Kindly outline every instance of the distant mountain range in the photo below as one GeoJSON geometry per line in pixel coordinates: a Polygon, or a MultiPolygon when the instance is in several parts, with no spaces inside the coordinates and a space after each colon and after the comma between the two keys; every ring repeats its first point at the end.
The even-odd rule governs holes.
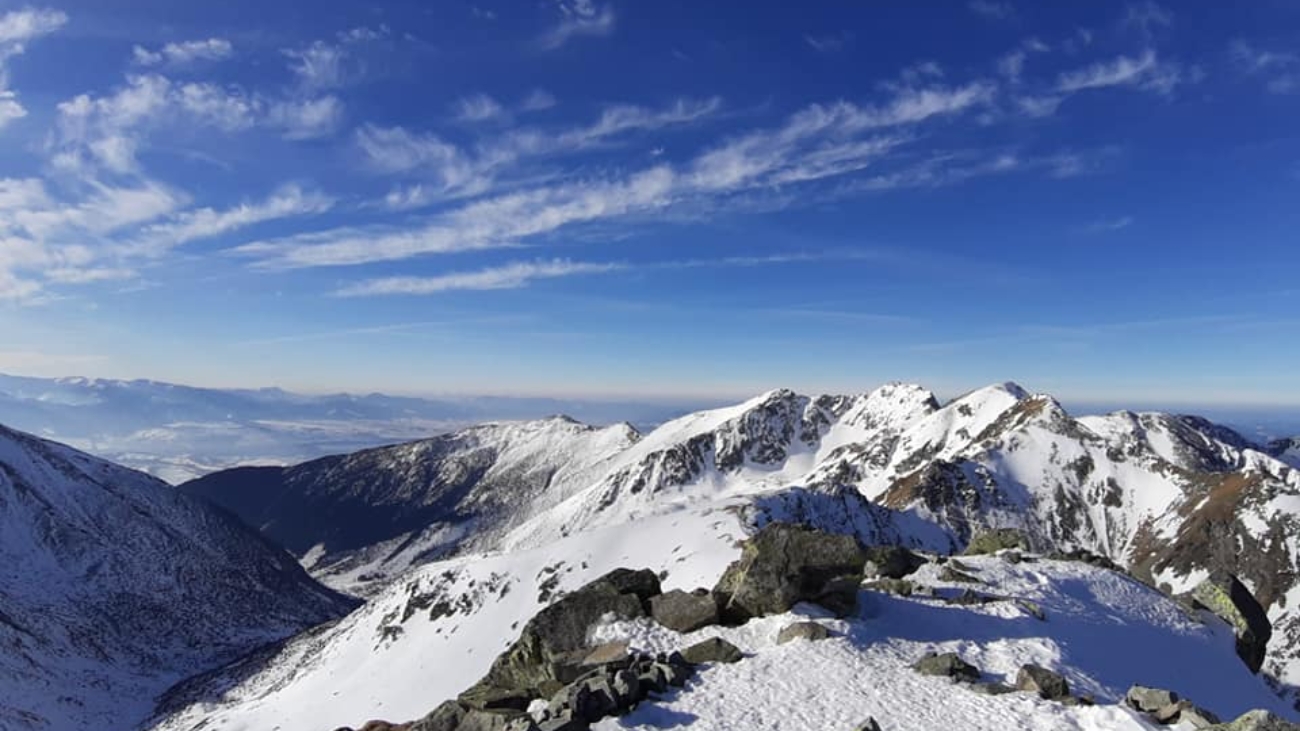
{"type": "Polygon", "coordinates": [[[596,424],[627,422],[649,427],[702,405],[698,404],[482,396],[430,399],[368,394],[302,395],[275,388],[252,390],[205,389],[153,381],[73,378],[50,379],[0,375],[0,423],[63,442],[177,483],[223,468],[249,464],[291,464],[322,456],[415,439],[489,420],[539,418],[562,413],[596,424]]]}

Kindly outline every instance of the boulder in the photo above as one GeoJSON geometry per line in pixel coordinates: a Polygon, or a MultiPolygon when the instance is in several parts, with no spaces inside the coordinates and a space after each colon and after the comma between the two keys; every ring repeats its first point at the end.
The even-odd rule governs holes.
{"type": "Polygon", "coordinates": [[[876,720],[869,716],[864,722],[855,727],[854,731],[881,731],[881,728],[876,720]]]}
{"type": "Polygon", "coordinates": [[[944,566],[941,570],[938,578],[941,581],[953,583],[983,583],[980,579],[949,564],[944,566]]]}
{"type": "Polygon", "coordinates": [[[879,578],[900,579],[914,572],[928,561],[907,549],[899,546],[876,546],[867,548],[865,552],[866,560],[863,570],[863,575],[867,578],[879,578]]]}
{"type": "Polygon", "coordinates": [[[1216,572],[1193,589],[1193,598],[1232,626],[1237,639],[1236,644],[1237,653],[1252,671],[1258,673],[1264,661],[1268,642],[1272,634],[1272,628],[1264,609],[1238,578],[1225,572],[1216,572]]]}
{"type": "Polygon", "coordinates": [[[752,618],[786,612],[799,602],[831,599],[839,603],[845,599],[843,583],[834,586],[833,580],[848,576],[855,587],[865,564],[865,554],[853,537],[785,523],[771,523],[745,542],[741,558],[727,568],[714,590],[724,620],[738,625],[752,618]],[[827,589],[837,589],[828,596],[827,589]]]}
{"type": "Polygon", "coordinates": [[[682,650],[681,655],[685,662],[694,665],[712,662],[727,663],[734,663],[744,658],[743,654],[736,646],[721,638],[715,637],[702,641],[682,650]]]}
{"type": "Polygon", "coordinates": [[[997,682],[979,682],[977,683],[972,683],[968,686],[971,691],[985,695],[1002,695],[1011,693],[1016,691],[1016,689],[1003,683],[997,682]]]}
{"type": "Polygon", "coordinates": [[[407,724],[393,724],[386,721],[378,720],[371,720],[364,724],[358,731],[409,731],[411,725],[407,724]]]}
{"type": "Polygon", "coordinates": [[[1251,710],[1231,722],[1205,727],[1214,731],[1300,731],[1300,725],[1285,720],[1273,714],[1263,710],[1251,710]]]}
{"type": "Polygon", "coordinates": [[[905,579],[895,579],[883,578],[870,581],[862,584],[862,588],[885,593],[894,594],[900,596],[910,596],[917,592],[917,587],[912,581],[905,579]]]}
{"type": "Polygon", "coordinates": [[[1189,701],[1184,699],[1168,705],[1158,710],[1153,714],[1157,722],[1164,725],[1183,724],[1194,729],[1202,729],[1220,723],[1220,719],[1213,713],[1196,706],[1189,701]]]}
{"type": "Polygon", "coordinates": [[[843,576],[832,579],[824,585],[821,592],[811,600],[817,604],[833,613],[837,617],[844,618],[856,614],[858,607],[858,595],[861,588],[861,579],[856,576],[843,576]]]}
{"type": "Polygon", "coordinates": [[[923,675],[950,677],[957,681],[974,682],[980,679],[981,673],[978,668],[964,661],[954,652],[940,654],[930,653],[919,660],[912,666],[915,671],[923,675]]]}
{"type": "Polygon", "coordinates": [[[587,652],[580,664],[585,667],[602,666],[606,667],[615,666],[622,668],[628,667],[632,661],[629,651],[629,643],[625,641],[616,641],[598,645],[587,652]]]}
{"type": "Polygon", "coordinates": [[[536,722],[527,714],[519,711],[507,710],[485,710],[469,709],[457,727],[455,731],[536,731],[537,727],[536,722]]]}
{"type": "Polygon", "coordinates": [[[1136,710],[1153,714],[1163,708],[1179,701],[1179,696],[1175,692],[1138,685],[1130,686],[1125,697],[1125,703],[1130,707],[1136,710]]]}
{"type": "Polygon", "coordinates": [[[776,641],[778,645],[801,639],[812,641],[827,639],[830,635],[830,631],[820,623],[804,621],[788,625],[779,631],[776,641]]]}
{"type": "Polygon", "coordinates": [[[1065,678],[1060,674],[1037,665],[1027,664],[1020,668],[1015,685],[1018,690],[1036,693],[1041,698],[1045,699],[1058,700],[1069,696],[1069,685],[1065,678]]]}
{"type": "Polygon", "coordinates": [[[991,554],[1006,549],[1030,550],[1029,541],[1022,531],[1012,528],[1003,528],[990,530],[976,535],[970,540],[965,551],[965,555],[972,555],[991,554]]]}
{"type": "Polygon", "coordinates": [[[673,590],[652,598],[650,602],[650,614],[661,625],[678,632],[685,633],[718,623],[719,617],[718,606],[711,592],[705,589],[698,589],[690,593],[680,590],[673,590]]]}
{"type": "Polygon", "coordinates": [[[589,651],[586,647],[588,629],[606,615],[623,620],[641,617],[646,614],[652,597],[659,593],[659,580],[653,571],[618,569],[569,594],[543,609],[525,625],[518,640],[496,659],[485,677],[461,695],[459,700],[471,708],[482,710],[507,708],[522,711],[532,699],[550,695],[583,672],[582,661],[589,651]]]}

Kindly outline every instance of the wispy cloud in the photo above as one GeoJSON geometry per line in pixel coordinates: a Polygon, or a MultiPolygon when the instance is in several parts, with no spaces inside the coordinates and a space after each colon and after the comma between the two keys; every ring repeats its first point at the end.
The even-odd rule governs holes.
{"type": "Polygon", "coordinates": [[[1154,50],[1148,49],[1138,57],[1121,56],[1109,61],[1095,63],[1086,67],[1062,74],[1058,79],[1057,90],[1063,93],[1072,93],[1085,90],[1119,86],[1125,86],[1154,91],[1161,94],[1169,94],[1182,79],[1182,74],[1178,64],[1160,62],[1154,50]]]}
{"type": "Polygon", "coordinates": [[[200,61],[216,61],[230,57],[233,52],[233,45],[228,39],[215,38],[168,43],[156,51],[151,51],[140,45],[133,46],[133,59],[136,64],[143,66],[172,65],[185,65],[200,61]]]}
{"type": "Polygon", "coordinates": [[[1138,29],[1149,38],[1156,29],[1172,25],[1174,19],[1172,12],[1150,0],[1131,4],[1127,8],[1123,22],[1125,26],[1138,29]]]}
{"type": "Polygon", "coordinates": [[[853,35],[847,32],[817,35],[809,34],[804,34],[803,38],[806,44],[816,51],[822,53],[834,53],[842,51],[853,41],[853,35]]]}
{"type": "Polygon", "coordinates": [[[405,209],[421,207],[443,199],[483,194],[493,186],[497,178],[529,160],[584,150],[607,143],[621,135],[689,124],[713,114],[721,107],[721,99],[679,100],[660,110],[629,105],[609,105],[592,124],[552,132],[529,128],[512,129],[469,149],[455,144],[436,134],[415,132],[399,127],[362,126],[356,133],[356,140],[369,165],[377,171],[388,173],[421,172],[427,180],[392,192],[386,201],[390,208],[405,209]]]}
{"type": "Polygon", "coordinates": [[[992,0],[972,0],[966,5],[970,10],[976,14],[984,17],[996,20],[1006,20],[1016,17],[1016,12],[1014,6],[1008,2],[996,2],[992,0]]]}
{"type": "Polygon", "coordinates": [[[330,210],[336,202],[333,198],[317,191],[305,190],[294,183],[280,188],[264,200],[257,202],[245,202],[223,210],[207,207],[184,211],[175,215],[168,221],[147,226],[125,250],[130,253],[156,255],[170,248],[196,240],[215,237],[268,221],[319,214],[330,210]]]}
{"type": "Polygon", "coordinates": [[[481,93],[459,99],[455,105],[457,120],[468,122],[478,122],[501,118],[505,115],[505,111],[501,104],[487,94],[481,93]]]}
{"type": "Polygon", "coordinates": [[[27,111],[20,101],[16,92],[10,88],[7,66],[8,59],[23,53],[28,42],[53,33],[67,23],[69,16],[58,10],[29,8],[0,14],[0,132],[10,123],[27,115],[27,111]]]}
{"type": "Polygon", "coordinates": [[[1117,218],[1094,221],[1082,228],[1083,232],[1096,234],[1113,232],[1125,229],[1131,226],[1134,222],[1134,217],[1125,215],[1117,218]]]}
{"type": "Polygon", "coordinates": [[[539,45],[545,50],[556,50],[575,38],[608,36],[613,32],[615,25],[615,17],[612,7],[608,5],[598,6],[591,0],[556,0],[556,5],[561,17],[558,23],[545,32],[539,39],[539,45]]]}
{"type": "Polygon", "coordinates": [[[1265,87],[1270,93],[1285,94],[1300,92],[1300,54],[1259,48],[1244,40],[1238,39],[1230,43],[1229,53],[1235,65],[1245,73],[1265,78],[1265,87]]]}
{"type": "Polygon", "coordinates": [[[557,103],[557,99],[549,92],[543,89],[533,89],[520,103],[518,108],[522,111],[539,111],[555,107],[557,103]]]}
{"type": "Polygon", "coordinates": [[[472,272],[462,272],[430,277],[392,277],[368,280],[337,290],[336,296],[353,297],[391,295],[427,295],[451,291],[516,289],[524,287],[536,280],[606,272],[622,269],[625,265],[613,263],[588,263],[557,259],[552,261],[518,262],[472,272]]]}

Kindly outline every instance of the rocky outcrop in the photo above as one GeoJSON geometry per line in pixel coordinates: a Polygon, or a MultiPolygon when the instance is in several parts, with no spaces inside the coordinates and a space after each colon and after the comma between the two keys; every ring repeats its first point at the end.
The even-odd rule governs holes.
{"type": "Polygon", "coordinates": [[[675,631],[683,633],[691,632],[706,626],[717,624],[719,620],[718,606],[711,592],[706,589],[698,589],[690,593],[680,590],[668,591],[651,599],[651,616],[660,624],[675,631]]]}
{"type": "Polygon", "coordinates": [[[837,613],[848,614],[856,604],[857,591],[866,558],[864,551],[853,537],[825,532],[802,526],[772,522],[745,543],[741,558],[730,565],[713,589],[725,622],[740,624],[751,618],[787,612],[797,603],[805,601],[826,604],[837,613]]]}
{"type": "Polygon", "coordinates": [[[659,578],[649,570],[616,569],[557,601],[541,611],[523,627],[520,638],[495,661],[484,679],[461,695],[459,700],[471,707],[481,709],[511,708],[522,711],[533,698],[548,696],[582,673],[581,662],[587,654],[587,634],[590,627],[603,617],[609,616],[619,619],[633,619],[648,615],[651,599],[660,593],[659,578]]]}
{"type": "Polygon", "coordinates": [[[1029,540],[1022,531],[1011,528],[1002,528],[982,532],[972,537],[965,551],[966,555],[992,554],[1005,549],[1031,550],[1029,540]]]}
{"type": "Polygon", "coordinates": [[[1136,710],[1148,713],[1154,713],[1163,708],[1179,701],[1179,695],[1172,691],[1137,685],[1133,685],[1126,693],[1125,702],[1128,706],[1136,710]]]}
{"type": "Polygon", "coordinates": [[[1265,658],[1268,642],[1272,634],[1272,627],[1264,609],[1242,582],[1234,576],[1225,572],[1216,572],[1193,589],[1193,598],[1232,626],[1237,639],[1236,644],[1237,653],[1253,672],[1259,672],[1265,658]]]}

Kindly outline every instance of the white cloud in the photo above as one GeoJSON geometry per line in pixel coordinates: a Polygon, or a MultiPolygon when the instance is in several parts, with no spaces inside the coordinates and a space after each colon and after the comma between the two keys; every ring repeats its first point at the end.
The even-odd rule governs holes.
{"type": "Polygon", "coordinates": [[[192,241],[221,235],[267,221],[324,213],[334,206],[335,200],[317,191],[309,191],[296,184],[289,184],[278,189],[263,201],[254,203],[247,202],[222,210],[206,207],[182,212],[172,216],[171,220],[146,227],[126,249],[129,253],[156,255],[168,249],[192,241]]]}
{"type": "Polygon", "coordinates": [[[558,49],[574,38],[586,36],[591,37],[609,36],[613,31],[615,24],[615,16],[611,6],[607,5],[598,7],[590,0],[555,0],[561,15],[559,23],[543,34],[539,41],[541,47],[546,50],[558,49]]]}
{"type": "Polygon", "coordinates": [[[517,262],[473,272],[461,272],[431,277],[393,277],[367,280],[338,290],[336,296],[351,297],[389,295],[427,295],[452,291],[478,291],[522,288],[536,280],[615,271],[626,267],[616,263],[587,263],[556,259],[551,261],[517,262]]]}
{"type": "Polygon", "coordinates": [[[11,44],[20,44],[54,32],[68,22],[68,16],[59,10],[28,8],[9,12],[0,16],[0,46],[11,44]]]}
{"type": "Polygon", "coordinates": [[[460,121],[473,122],[485,121],[500,118],[505,114],[504,107],[489,95],[481,93],[459,99],[456,104],[456,116],[460,121]]]}
{"type": "Polygon", "coordinates": [[[272,103],[268,108],[267,121],[273,126],[280,128],[285,138],[291,140],[313,139],[327,136],[336,131],[342,122],[344,114],[342,101],[335,95],[327,95],[315,98],[298,100],[286,100],[272,103]]]}
{"type": "Polygon", "coordinates": [[[346,79],[343,64],[346,52],[340,47],[318,40],[305,47],[296,49],[285,49],[282,53],[291,60],[289,67],[291,72],[298,77],[299,83],[309,91],[337,88],[344,85],[346,79]]]}
{"type": "Polygon", "coordinates": [[[339,33],[338,37],[340,41],[346,44],[356,44],[377,41],[388,37],[391,33],[390,27],[386,24],[381,24],[375,28],[364,26],[355,27],[339,33]]]}
{"type": "Polygon", "coordinates": [[[535,89],[526,97],[521,101],[519,108],[523,111],[539,111],[551,108],[557,105],[557,99],[550,93],[543,89],[535,89]]]}
{"type": "Polygon", "coordinates": [[[139,45],[133,46],[133,60],[137,65],[152,66],[165,64],[179,66],[202,61],[217,61],[230,57],[233,52],[233,45],[227,39],[215,38],[168,43],[156,51],[151,51],[139,45]]]}
{"type": "Polygon", "coordinates": [[[1045,95],[1043,96],[1026,96],[1017,98],[1015,102],[1019,111],[1027,116],[1037,118],[1046,117],[1055,114],[1063,100],[1063,96],[1045,95]]]}
{"type": "Polygon", "coordinates": [[[1181,80],[1181,72],[1177,65],[1160,62],[1153,50],[1148,49],[1137,57],[1120,56],[1110,61],[1096,63],[1084,68],[1062,74],[1058,79],[1057,90],[1064,93],[1116,86],[1129,86],[1168,95],[1181,80]]]}
{"type": "Polygon", "coordinates": [[[356,133],[356,140],[371,167],[380,172],[397,173],[420,171],[428,177],[427,181],[389,194],[387,204],[393,208],[413,208],[447,197],[478,195],[490,189],[499,174],[528,159],[587,149],[605,143],[619,135],[693,123],[712,114],[721,107],[721,101],[717,98],[702,100],[679,100],[661,110],[623,104],[607,107],[593,123],[557,132],[547,132],[526,128],[509,131],[466,150],[434,134],[412,132],[401,127],[362,126],[356,133]]]}
{"type": "Polygon", "coordinates": [[[29,8],[0,14],[0,131],[10,123],[27,115],[27,111],[18,99],[16,92],[9,88],[9,76],[6,64],[9,59],[24,52],[26,43],[54,32],[68,22],[68,16],[60,11],[45,9],[29,8]]]}
{"type": "Polygon", "coordinates": [[[991,0],[971,0],[967,6],[973,12],[984,17],[997,20],[1006,20],[1015,17],[1016,13],[1015,9],[1009,2],[995,2],[991,0]]]}
{"type": "MultiPolygon", "coordinates": [[[[953,115],[989,102],[994,90],[989,84],[977,82],[963,86],[908,88],[897,91],[886,104],[860,107],[852,104],[814,105],[790,117],[782,126],[737,137],[709,149],[680,167],[661,164],[627,174],[565,181],[487,197],[455,207],[422,224],[407,228],[371,227],[338,229],[246,244],[236,251],[254,259],[254,266],[265,269],[343,266],[439,253],[516,246],[532,237],[573,225],[619,217],[655,213],[689,200],[693,206],[752,190],[804,183],[850,174],[875,163],[909,139],[908,133],[893,129],[953,115]]],[[[397,168],[413,157],[435,161],[444,186],[473,184],[461,182],[480,180],[479,169],[456,148],[434,137],[413,137],[404,130],[363,129],[362,145],[378,142],[371,158],[397,168]]],[[[700,107],[684,104],[665,113],[614,112],[586,130],[610,131],[672,119],[694,118],[700,107]]],[[[399,205],[420,191],[395,190],[390,202],[399,205]]],[[[586,141],[591,134],[576,134],[571,140],[586,141]]]]}

